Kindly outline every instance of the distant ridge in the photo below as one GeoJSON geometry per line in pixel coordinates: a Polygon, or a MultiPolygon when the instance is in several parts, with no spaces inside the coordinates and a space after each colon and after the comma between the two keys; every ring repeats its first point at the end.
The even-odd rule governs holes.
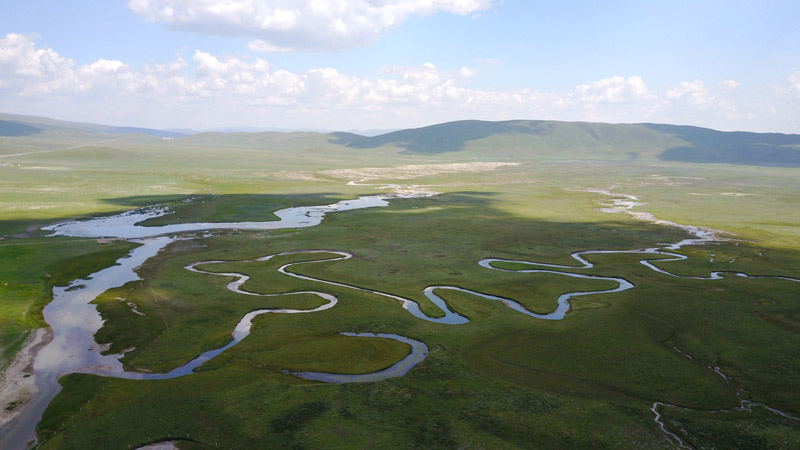
{"type": "Polygon", "coordinates": [[[0,136],[7,136],[11,137],[24,136],[38,133],[43,130],[39,128],[17,122],[2,120],[0,120],[0,136]]]}
{"type": "Polygon", "coordinates": [[[164,130],[122,126],[112,126],[87,123],[64,121],[42,117],[0,113],[0,136],[19,136],[32,135],[50,130],[76,130],[86,132],[102,134],[119,134],[138,133],[160,138],[174,138],[185,136],[186,133],[164,130]]]}
{"type": "Polygon", "coordinates": [[[703,163],[720,163],[775,166],[800,167],[800,135],[772,133],[732,132],[723,132],[691,126],[684,126],[649,124],[648,127],[666,133],[673,134],[688,143],[689,145],[670,148],[661,154],[661,159],[668,161],[677,161],[703,163]]]}
{"type": "Polygon", "coordinates": [[[555,159],[630,161],[641,159],[691,163],[731,164],[782,167],[800,167],[800,134],[726,132],[691,126],[656,124],[619,124],[533,120],[486,121],[474,120],[455,121],[418,128],[406,129],[370,136],[347,132],[240,132],[228,133],[212,132],[198,133],[191,130],[165,130],[61,121],[47,118],[0,113],[0,136],[18,137],[74,132],[110,135],[133,133],[160,138],[176,138],[185,145],[212,147],[233,146],[276,151],[329,148],[334,151],[339,146],[361,150],[380,149],[384,151],[428,155],[451,153],[455,156],[474,159],[488,158],[524,161],[555,159]]]}
{"type": "Polygon", "coordinates": [[[419,128],[402,130],[371,137],[341,132],[331,134],[333,143],[353,148],[370,149],[391,145],[400,148],[404,153],[433,154],[463,151],[471,144],[494,137],[517,137],[513,145],[520,147],[528,146],[531,150],[552,152],[559,149],[571,153],[578,151],[586,155],[626,154],[632,159],[655,152],[658,158],[665,161],[738,164],[766,166],[800,167],[800,135],[775,133],[725,132],[690,126],[650,124],[616,124],[573,122],[517,120],[496,122],[472,120],[463,120],[419,128]]]}
{"type": "Polygon", "coordinates": [[[497,134],[512,133],[517,133],[537,135],[542,132],[536,127],[544,121],[511,121],[495,122],[472,120],[464,120],[428,126],[420,128],[395,131],[375,136],[364,136],[356,134],[343,132],[331,133],[336,139],[334,143],[354,148],[375,148],[389,144],[401,146],[409,153],[439,153],[462,150],[466,142],[484,138],[497,134]]]}
{"type": "Polygon", "coordinates": [[[107,133],[116,134],[139,133],[162,138],[176,138],[181,137],[187,135],[184,133],[172,131],[151,129],[146,128],[128,127],[113,127],[107,131],[107,133]]]}

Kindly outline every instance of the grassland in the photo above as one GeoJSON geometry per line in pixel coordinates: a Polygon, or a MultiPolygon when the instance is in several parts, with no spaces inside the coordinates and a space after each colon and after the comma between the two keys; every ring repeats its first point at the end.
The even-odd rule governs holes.
{"type": "MultiPolygon", "coordinates": [[[[319,289],[339,296],[338,306],[315,314],[260,316],[250,336],[188,377],[144,382],[74,374],[61,379],[64,389],[47,410],[38,430],[44,448],[125,448],[174,439],[183,448],[674,448],[655,423],[650,408],[657,400],[691,409],[664,409],[666,425],[694,448],[794,448],[800,445],[800,423],[760,410],[713,415],[705,411],[736,407],[740,395],[796,416],[800,413],[800,283],[770,279],[685,280],[658,274],[640,264],[638,255],[592,255],[596,266],[585,273],[626,278],[637,286],[622,293],[573,299],[573,310],[564,321],[541,321],[464,293],[446,292],[440,294],[471,322],[456,327],[416,320],[395,301],[350,289],[295,279],[276,272],[277,266],[310,257],[292,254],[261,263],[242,262],[287,250],[342,250],[354,253],[353,259],[294,266],[297,273],[414,298],[430,316],[438,311],[421,293],[425,286],[447,284],[517,299],[535,312],[548,312],[561,292],[611,288],[608,283],[555,276],[494,272],[476,265],[486,256],[573,265],[570,252],[588,249],[630,249],[683,239],[684,232],[598,211],[598,195],[581,189],[604,188],[638,196],[660,218],[736,233],[738,241],[683,249],[688,261],[656,263],[677,274],[705,276],[719,270],[800,277],[798,169],[698,164],[660,160],[658,153],[677,144],[646,129],[648,145],[625,144],[632,136],[616,136],[613,144],[594,152],[568,130],[562,147],[538,151],[537,138],[516,134],[476,136],[448,152],[414,152],[387,140],[374,148],[338,145],[317,134],[216,135],[163,141],[134,135],[92,146],[0,159],[17,165],[0,167],[4,213],[0,226],[4,288],[0,309],[7,355],[25,330],[43,325],[36,318],[51,286],[104,268],[133,244],[68,238],[44,238],[32,226],[66,218],[108,213],[156,203],[172,204],[175,212],[157,221],[269,220],[275,210],[289,206],[322,204],[375,192],[373,186],[350,186],[331,169],[484,161],[519,162],[485,172],[436,174],[401,180],[391,177],[376,182],[428,185],[442,195],[393,201],[388,207],[330,214],[318,228],[265,232],[220,232],[211,237],[176,242],[138,271],[143,280],[108,292],[95,301],[107,322],[96,337],[114,352],[134,347],[122,360],[129,369],[168,371],[204,351],[224,345],[242,314],[263,307],[313,308],[321,303],[313,296],[261,298],[233,294],[225,288],[226,278],[185,271],[185,264],[203,260],[231,261],[204,269],[251,275],[244,288],[261,294],[319,289]],[[344,385],[315,384],[284,374],[282,369],[348,373],[378,370],[403,357],[408,348],[396,342],[339,336],[339,331],[397,333],[425,342],[431,350],[427,359],[403,377],[375,383],[344,385]],[[706,366],[717,367],[732,379],[725,380],[706,366]]],[[[0,153],[13,154],[24,144],[42,150],[81,145],[65,138],[21,137],[0,139],[0,153]]]]}

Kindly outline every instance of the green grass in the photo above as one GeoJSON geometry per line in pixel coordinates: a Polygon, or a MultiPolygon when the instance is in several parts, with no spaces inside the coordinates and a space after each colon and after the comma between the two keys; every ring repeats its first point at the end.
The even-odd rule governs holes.
{"type": "MultiPolygon", "coordinates": [[[[204,367],[201,373],[170,382],[139,383],[132,398],[126,381],[110,380],[117,394],[100,393],[86,405],[117,404],[112,412],[88,411],[67,422],[50,444],[67,448],[103,428],[118,428],[134,410],[153,410],[153,420],[137,420],[138,432],[113,433],[118,442],[141,443],[141,436],[190,436],[205,445],[264,449],[279,445],[346,447],[368,443],[386,448],[474,446],[514,447],[543,446],[587,448],[598,444],[621,448],[635,441],[646,447],[670,447],[653,423],[649,407],[656,399],[698,409],[726,408],[737,404],[736,389],[703,365],[720,365],[756,398],[776,407],[795,410],[798,384],[796,362],[784,350],[798,345],[796,334],[755,319],[753,313],[795,308],[796,287],[777,280],[675,280],[638,265],[639,255],[600,255],[592,257],[597,266],[586,273],[623,276],[638,286],[621,294],[593,296],[576,301],[576,310],[561,322],[539,321],[467,294],[444,292],[443,296],[472,322],[459,326],[436,325],[413,318],[395,302],[365,293],[289,278],[274,271],[285,262],[314,259],[320,255],[292,255],[261,263],[235,262],[291,249],[346,249],[354,253],[354,259],[295,266],[293,272],[405,295],[424,303],[420,290],[430,283],[453,284],[515,298],[543,308],[563,291],[611,287],[602,282],[489,271],[475,264],[481,257],[492,256],[569,263],[569,251],[596,247],[600,241],[613,248],[627,248],[680,238],[678,231],[625,221],[612,224],[554,223],[503,214],[486,195],[463,193],[395,202],[388,208],[331,214],[320,227],[289,233],[237,233],[174,245],[144,268],[145,281],[125,286],[141,311],[150,314],[151,284],[170,326],[149,343],[146,351],[125,357],[128,366],[167,371],[202,351],[222,345],[243,312],[262,307],[299,307],[300,298],[251,298],[226,291],[226,278],[185,272],[184,264],[203,259],[226,259],[232,263],[202,266],[203,270],[238,271],[253,276],[243,288],[262,293],[317,289],[338,294],[341,303],[329,311],[305,315],[265,315],[256,320],[252,335],[204,367]],[[284,375],[281,369],[344,372],[382,367],[402,356],[335,334],[341,331],[399,333],[428,343],[430,357],[405,377],[372,385],[340,386],[316,385],[284,375]],[[185,416],[192,405],[200,408],[202,419],[229,425],[209,427],[185,416]],[[750,297],[771,290],[767,309],[750,297]],[[204,382],[224,387],[221,392],[202,394],[204,382]],[[673,345],[695,356],[701,365],[672,350],[673,345]],[[251,407],[255,391],[264,401],[251,407]],[[185,421],[166,420],[176,415],[187,417],[185,421]],[[370,355],[356,360],[347,354],[370,355]],[[545,241],[560,245],[528,245],[545,241]],[[193,401],[177,399],[181,392],[193,401]],[[522,404],[510,412],[508,404],[522,404]]],[[[101,301],[100,308],[111,323],[133,324],[144,319],[125,309],[119,301],[101,301]],[[118,314],[107,314],[107,303],[115,305],[118,314]]],[[[55,416],[75,406],[55,404],[47,412],[55,416]]],[[[705,269],[706,262],[689,261],[691,271],[705,269]]]]}
{"type": "Polygon", "coordinates": [[[0,254],[3,262],[0,266],[0,345],[3,349],[3,362],[10,360],[16,352],[28,330],[46,326],[42,316],[42,309],[52,298],[52,286],[64,286],[74,279],[81,278],[109,266],[129,251],[134,245],[120,241],[100,244],[93,240],[81,240],[69,238],[43,238],[20,239],[14,238],[0,241],[0,254]]]}
{"type": "MultiPolygon", "coordinates": [[[[337,307],[313,314],[265,314],[255,320],[251,335],[188,377],[146,383],[73,374],[63,378],[64,390],[48,408],[39,429],[42,448],[126,448],[164,440],[180,440],[179,448],[674,448],[653,421],[650,405],[658,400],[692,408],[663,410],[668,426],[693,446],[795,448],[799,424],[765,413],[707,414],[702,411],[736,406],[738,393],[788,412],[800,413],[800,305],[800,284],[777,280],[685,280],[659,274],[638,263],[642,255],[592,255],[596,267],[573,272],[622,277],[637,285],[629,291],[576,298],[565,321],[540,321],[463,292],[439,292],[453,309],[470,318],[468,325],[446,326],[415,319],[395,301],[367,293],[288,277],[275,271],[283,263],[320,258],[316,255],[286,255],[260,264],[244,261],[288,250],[328,249],[353,252],[353,259],[293,266],[295,273],[414,298],[428,315],[442,314],[421,293],[431,284],[453,285],[515,299],[536,312],[549,312],[562,292],[609,289],[617,283],[536,274],[504,273],[478,267],[480,258],[494,257],[574,265],[570,252],[589,249],[633,249],[683,239],[684,232],[598,211],[598,195],[579,189],[616,187],[614,191],[636,195],[648,205],[638,208],[679,223],[709,226],[737,233],[738,242],[682,249],[688,261],[654,263],[679,275],[706,276],[713,270],[800,277],[797,170],[658,161],[659,151],[680,141],[637,127],[640,147],[607,128],[572,125],[554,128],[550,146],[521,133],[452,141],[462,150],[440,153],[412,152],[389,141],[373,148],[343,148],[318,135],[210,135],[166,142],[133,138],[72,150],[10,158],[17,166],[0,168],[4,215],[0,223],[0,282],[0,328],[10,353],[30,329],[41,326],[40,312],[54,283],[64,283],[106,266],[132,245],[71,238],[46,238],[25,228],[70,217],[103,214],[156,203],[169,204],[175,212],[147,224],[194,221],[273,220],[275,210],[289,206],[323,204],[375,192],[372,186],[347,186],[325,169],[480,161],[521,162],[492,172],[433,175],[399,182],[434,185],[441,196],[393,201],[389,207],[329,214],[320,227],[269,232],[219,232],[213,237],[175,242],[139,270],[142,279],[103,294],[95,301],[106,322],[95,338],[115,353],[135,347],[122,359],[127,368],[167,371],[230,340],[230,332],[245,313],[262,308],[315,308],[322,300],[312,295],[261,297],[237,295],[225,289],[226,277],[188,272],[183,266],[200,260],[225,260],[202,270],[242,272],[252,277],[243,288],[263,294],[316,289],[339,296],[337,307]],[[343,331],[401,334],[427,343],[430,356],[405,376],[376,383],[337,385],[317,384],[284,374],[282,370],[357,373],[379,370],[406,356],[409,347],[394,341],[340,336],[343,331]],[[734,379],[728,383],[705,366],[717,366],[734,379]]],[[[78,136],[68,139],[10,138],[0,141],[1,153],[16,153],[23,144],[42,151],[83,142],[78,136]]]]}
{"type": "Polygon", "coordinates": [[[754,407],[753,413],[742,411],[712,413],[706,412],[687,411],[674,408],[663,408],[664,419],[671,429],[678,430],[678,435],[686,442],[696,448],[759,448],[766,449],[789,448],[800,446],[800,431],[797,425],[797,421],[785,418],[769,412],[762,408],[754,407]]]}

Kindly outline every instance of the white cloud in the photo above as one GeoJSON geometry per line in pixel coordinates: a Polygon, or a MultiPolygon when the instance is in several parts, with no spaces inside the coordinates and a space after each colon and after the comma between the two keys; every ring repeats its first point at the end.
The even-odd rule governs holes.
{"type": "Polygon", "coordinates": [[[721,88],[731,90],[736,89],[740,87],[740,83],[734,80],[725,80],[721,82],[720,81],[719,85],[721,88]]]}
{"type": "Polygon", "coordinates": [[[429,15],[440,11],[465,15],[490,8],[493,0],[342,0],[336,1],[312,0],[129,0],[127,7],[146,20],[161,22],[178,29],[208,34],[242,36],[256,38],[248,45],[251,50],[270,52],[338,50],[349,47],[369,44],[382,34],[402,22],[410,15],[429,15]]]}
{"type": "Polygon", "coordinates": [[[259,39],[248,42],[248,49],[255,51],[269,53],[287,53],[299,51],[299,47],[291,47],[281,46],[259,39]]]}
{"type": "Polygon", "coordinates": [[[694,120],[702,119],[703,115],[711,115],[730,120],[741,118],[738,106],[726,93],[738,87],[738,83],[732,80],[723,81],[719,84],[720,88],[717,92],[713,92],[707,88],[704,82],[699,80],[681,82],[678,86],[667,90],[665,96],[670,102],[671,109],[684,111],[685,116],[694,120]]]}
{"type": "MultiPolygon", "coordinates": [[[[50,48],[38,48],[32,37],[10,34],[0,40],[0,103],[5,111],[61,117],[68,119],[161,128],[178,127],[208,128],[228,125],[334,129],[399,128],[460,119],[502,120],[515,118],[623,122],[687,123],[724,129],[754,129],[800,131],[783,102],[760,98],[760,104],[737,104],[726,81],[710,86],[700,80],[682,82],[669,89],[653,90],[639,76],[616,76],[581,84],[567,92],[541,92],[529,89],[501,90],[471,88],[471,81],[482,69],[467,67],[444,69],[430,62],[421,65],[385,67],[376,78],[347,74],[329,66],[296,72],[276,68],[265,59],[242,56],[221,56],[198,50],[185,59],[180,53],[172,61],[135,68],[122,61],[102,59],[79,66],[50,48]]],[[[800,71],[787,78],[793,93],[800,99],[800,71]]]]}
{"type": "Polygon", "coordinates": [[[667,90],[666,95],[668,99],[694,98],[702,98],[706,93],[705,85],[702,81],[696,80],[695,81],[689,82],[684,81],[678,86],[672,89],[667,90]]]}
{"type": "Polygon", "coordinates": [[[640,77],[636,76],[625,78],[619,76],[615,76],[590,83],[577,86],[574,93],[574,100],[581,103],[595,104],[602,103],[613,103],[646,102],[652,101],[656,99],[656,95],[647,88],[644,82],[640,77]]]}
{"type": "Polygon", "coordinates": [[[13,33],[0,40],[0,88],[7,89],[18,89],[24,92],[31,90],[45,92],[61,88],[58,84],[67,78],[74,63],[72,60],[62,57],[50,48],[37,49],[34,40],[30,37],[13,33]]]}

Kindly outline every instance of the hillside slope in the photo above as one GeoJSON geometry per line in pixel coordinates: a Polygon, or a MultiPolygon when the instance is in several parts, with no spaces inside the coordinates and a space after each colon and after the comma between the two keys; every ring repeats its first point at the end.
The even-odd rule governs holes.
{"type": "Polygon", "coordinates": [[[134,133],[138,133],[161,138],[174,138],[184,136],[186,133],[145,128],[122,126],[113,126],[88,123],[64,121],[41,117],[0,113],[0,136],[16,136],[31,135],[48,130],[74,130],[93,133],[114,135],[134,133]]]}
{"type": "Polygon", "coordinates": [[[278,153],[323,152],[331,156],[348,148],[342,155],[374,155],[377,148],[384,155],[398,154],[402,157],[421,155],[473,160],[589,160],[622,161],[646,160],[694,163],[712,163],[780,167],[800,167],[800,135],[775,133],[723,132],[699,127],[657,124],[617,124],[531,120],[492,121],[465,120],[391,132],[375,136],[367,136],[344,132],[327,133],[309,132],[239,132],[233,133],[211,132],[186,135],[178,132],[145,128],[110,126],[0,113],[0,137],[53,137],[94,135],[115,136],[132,133],[154,137],[175,139],[172,148],[239,148],[278,153]]]}
{"type": "Polygon", "coordinates": [[[616,124],[523,120],[496,122],[469,120],[446,123],[420,128],[403,130],[372,137],[362,136],[350,133],[332,133],[332,143],[352,148],[369,149],[393,145],[406,154],[436,154],[468,150],[501,151],[516,147],[536,154],[581,159],[636,159],[640,157],[657,158],[666,161],[739,164],[790,167],[800,167],[800,136],[774,133],[725,132],[695,127],[651,124],[616,124]],[[505,139],[506,147],[501,146],[501,137],[505,139]]]}

